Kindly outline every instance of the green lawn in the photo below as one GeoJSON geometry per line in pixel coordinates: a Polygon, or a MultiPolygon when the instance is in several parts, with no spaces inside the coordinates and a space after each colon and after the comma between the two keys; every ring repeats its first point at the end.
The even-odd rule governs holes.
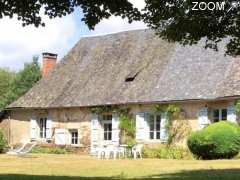
{"type": "Polygon", "coordinates": [[[9,180],[7,179],[27,180],[31,179],[46,180],[50,179],[59,180],[96,179],[122,179],[126,178],[133,179],[154,179],[171,180],[179,179],[208,180],[212,179],[223,180],[240,180],[240,160],[228,160],[208,161],[186,160],[161,160],[155,159],[133,160],[99,160],[88,156],[78,155],[59,155],[37,154],[33,154],[25,157],[19,157],[4,155],[0,155],[0,179],[9,180]]]}

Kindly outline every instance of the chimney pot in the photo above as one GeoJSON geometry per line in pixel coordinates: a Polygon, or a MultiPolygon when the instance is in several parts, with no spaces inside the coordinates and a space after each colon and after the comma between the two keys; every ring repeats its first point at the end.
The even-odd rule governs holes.
{"type": "Polygon", "coordinates": [[[46,77],[56,64],[57,62],[57,54],[45,52],[43,53],[42,54],[43,58],[43,62],[42,75],[44,77],[46,77]]]}

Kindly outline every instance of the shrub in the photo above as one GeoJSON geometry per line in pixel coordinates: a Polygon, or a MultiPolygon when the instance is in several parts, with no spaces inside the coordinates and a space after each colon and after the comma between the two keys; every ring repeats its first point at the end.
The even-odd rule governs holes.
{"type": "Polygon", "coordinates": [[[224,121],[220,121],[222,122],[215,123],[199,131],[192,133],[189,137],[187,143],[190,150],[197,158],[202,159],[228,159],[232,158],[238,154],[240,150],[240,130],[239,126],[233,123],[224,121]]]}
{"type": "Polygon", "coordinates": [[[34,147],[31,152],[32,153],[36,153],[51,154],[66,154],[70,152],[69,150],[65,148],[55,147],[44,147],[36,146],[38,147],[34,147]]]}
{"type": "Polygon", "coordinates": [[[3,153],[6,147],[7,147],[7,143],[6,139],[5,139],[2,131],[0,129],[0,153],[3,153]]]}
{"type": "Polygon", "coordinates": [[[191,154],[188,150],[188,149],[182,147],[176,146],[159,145],[159,146],[153,148],[145,146],[143,150],[143,157],[147,158],[151,158],[168,159],[192,159],[191,154]]]}

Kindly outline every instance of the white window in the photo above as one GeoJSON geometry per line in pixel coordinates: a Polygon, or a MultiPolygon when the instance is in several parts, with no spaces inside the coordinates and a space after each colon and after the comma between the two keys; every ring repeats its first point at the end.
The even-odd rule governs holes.
{"type": "Polygon", "coordinates": [[[47,124],[47,118],[40,118],[39,121],[39,134],[40,132],[39,137],[42,138],[46,138],[46,134],[47,124]]]}
{"type": "Polygon", "coordinates": [[[103,130],[104,135],[103,136],[105,141],[111,141],[112,139],[112,115],[107,114],[102,116],[103,130]]]}
{"type": "Polygon", "coordinates": [[[218,122],[222,120],[227,120],[227,109],[225,108],[221,109],[214,109],[213,112],[213,122],[218,122]]]}
{"type": "Polygon", "coordinates": [[[149,131],[150,129],[149,134],[150,132],[149,137],[152,140],[156,139],[154,140],[160,140],[160,136],[161,122],[161,115],[150,115],[149,124],[149,131]]]}
{"type": "Polygon", "coordinates": [[[78,130],[76,129],[72,129],[71,131],[70,129],[71,139],[71,144],[78,144],[78,130]]]}

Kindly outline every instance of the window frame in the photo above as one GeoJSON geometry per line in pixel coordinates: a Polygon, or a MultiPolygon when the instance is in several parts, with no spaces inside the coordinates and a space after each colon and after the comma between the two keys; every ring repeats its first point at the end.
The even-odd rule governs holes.
{"type": "Polygon", "coordinates": [[[112,141],[113,136],[112,133],[112,118],[113,118],[112,114],[103,114],[102,117],[102,122],[101,120],[103,131],[103,141],[108,142],[112,141]],[[107,127],[107,129],[105,132],[105,125],[111,125],[111,128],[107,127]],[[107,134],[106,138],[107,137],[105,140],[105,133],[107,134]],[[108,118],[105,118],[106,117],[108,118]]]}
{"type": "Polygon", "coordinates": [[[152,141],[161,141],[161,123],[162,119],[161,114],[157,114],[157,115],[151,115],[150,116],[148,124],[149,126],[149,140],[152,141]],[[153,130],[151,130],[151,123],[150,121],[153,121],[153,130]],[[159,120],[159,129],[157,129],[157,120],[159,120]],[[153,133],[153,138],[151,138],[151,133],[153,133]],[[154,118],[152,119],[151,120],[151,116],[154,118]],[[159,119],[156,118],[160,117],[159,118],[159,119]]]}
{"type": "Polygon", "coordinates": [[[222,121],[227,121],[227,108],[214,108],[213,111],[213,118],[212,116],[213,123],[219,122],[222,121]],[[223,112],[225,109],[226,113],[225,111],[226,115],[225,119],[223,119],[223,112]],[[218,111],[218,117],[216,116],[215,115],[215,111],[218,111]]]}
{"type": "Polygon", "coordinates": [[[69,131],[70,133],[70,135],[71,139],[70,137],[71,142],[70,140],[71,145],[79,145],[79,136],[78,129],[70,129],[69,131]],[[72,135],[74,134],[72,133],[76,133],[78,135],[76,137],[72,135]],[[76,143],[74,142],[73,144],[73,141],[76,141],[76,143]]]}
{"type": "Polygon", "coordinates": [[[47,131],[46,133],[47,127],[47,117],[40,117],[38,121],[38,124],[39,132],[37,133],[39,138],[42,139],[46,139],[47,137],[47,131]],[[40,122],[43,121],[43,123],[40,122]]]}

